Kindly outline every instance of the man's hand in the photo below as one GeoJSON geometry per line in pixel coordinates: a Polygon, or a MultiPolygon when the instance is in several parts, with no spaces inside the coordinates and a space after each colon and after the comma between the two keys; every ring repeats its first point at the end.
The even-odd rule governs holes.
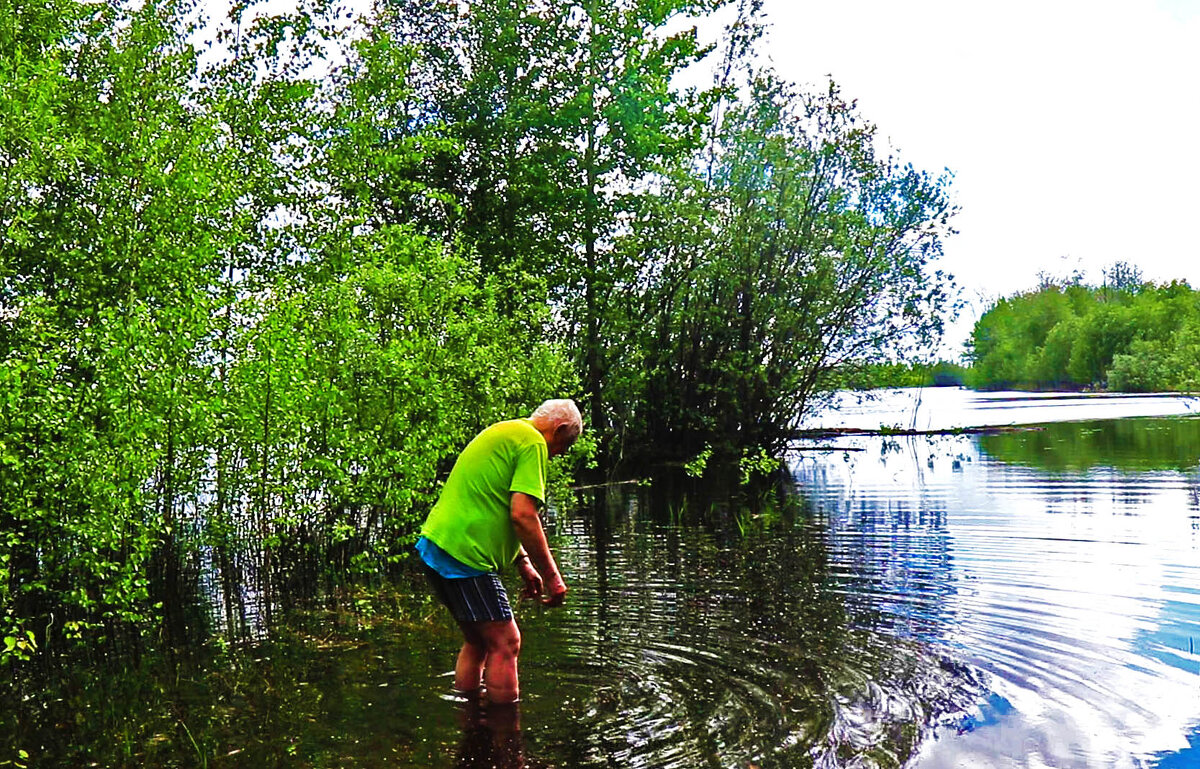
{"type": "Polygon", "coordinates": [[[542,578],[538,571],[533,566],[528,556],[523,556],[517,560],[516,567],[519,574],[524,582],[524,588],[521,595],[521,599],[538,599],[541,595],[543,584],[542,578]]]}
{"type": "MultiPolygon", "coordinates": [[[[544,589],[545,594],[541,599],[544,606],[551,607],[560,606],[564,602],[567,590],[555,561],[549,549],[537,510],[537,503],[535,498],[521,492],[513,492],[511,500],[511,520],[523,550],[537,567],[533,570],[538,574],[539,586],[538,594],[544,589]]],[[[530,582],[526,578],[526,592],[530,589],[530,582]]],[[[525,577],[525,571],[521,570],[522,576],[525,577]]],[[[519,559],[523,564],[526,559],[519,559]]]]}
{"type": "Polygon", "coordinates": [[[547,587],[547,595],[541,599],[544,606],[551,607],[557,607],[562,605],[565,599],[568,589],[560,575],[555,574],[547,587]]]}

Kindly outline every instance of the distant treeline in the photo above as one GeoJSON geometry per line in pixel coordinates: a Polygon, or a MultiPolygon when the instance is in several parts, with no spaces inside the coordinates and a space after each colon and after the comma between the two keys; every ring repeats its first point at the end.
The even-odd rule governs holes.
{"type": "Polygon", "coordinates": [[[970,375],[969,369],[961,364],[945,361],[938,361],[934,363],[876,363],[864,364],[858,367],[844,369],[839,384],[843,388],[859,390],[885,388],[934,387],[965,386],[970,375]]]}
{"type": "Polygon", "coordinates": [[[1006,463],[1026,466],[1054,473],[1087,471],[1097,467],[1113,468],[1128,472],[1172,470],[1191,475],[1200,462],[1200,421],[1163,418],[1159,419],[1117,419],[1098,422],[1083,431],[1074,423],[1047,424],[1033,431],[987,433],[979,437],[980,447],[989,455],[1006,463]]]}
{"type": "Polygon", "coordinates": [[[967,381],[976,388],[1098,389],[1131,392],[1200,390],[1200,292],[1181,282],[1158,285],[1141,281],[1138,269],[1120,262],[1105,273],[1105,282],[1098,286],[1085,285],[1081,280],[1058,281],[1044,280],[1038,288],[997,301],[976,323],[970,342],[972,365],[967,381]]]}

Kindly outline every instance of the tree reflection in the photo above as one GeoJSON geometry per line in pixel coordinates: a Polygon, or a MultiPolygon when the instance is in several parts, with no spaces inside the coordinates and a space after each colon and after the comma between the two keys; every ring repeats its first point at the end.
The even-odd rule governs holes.
{"type": "Polygon", "coordinates": [[[1098,467],[1108,467],[1123,471],[1174,470],[1191,472],[1200,464],[1200,418],[1147,418],[1090,422],[1085,426],[1070,422],[1046,424],[1033,431],[1007,432],[980,436],[980,447],[984,452],[1003,462],[1054,472],[1079,472],[1098,467]]]}
{"type": "MultiPolygon", "coordinates": [[[[190,655],[146,660],[145,667],[99,676],[86,666],[3,723],[12,744],[36,749],[45,765],[68,765],[87,759],[111,766],[181,765],[220,758],[223,766],[604,767],[722,767],[901,766],[933,728],[973,704],[983,686],[975,673],[928,644],[935,628],[946,624],[949,559],[943,507],[898,502],[822,510],[786,483],[738,493],[674,481],[627,493],[600,493],[582,514],[556,513],[552,537],[572,590],[567,607],[549,612],[529,603],[516,606],[523,632],[521,710],[503,711],[445,702],[450,680],[438,675],[451,665],[457,634],[421,589],[402,582],[297,606],[297,582],[276,581],[274,594],[231,591],[219,552],[194,588],[214,602],[215,623],[260,611],[258,601],[283,606],[265,632],[228,644],[219,638],[190,655]]],[[[229,560],[245,582],[256,562],[229,560]]]]}
{"type": "Polygon", "coordinates": [[[475,697],[459,704],[458,717],[463,732],[456,756],[455,769],[526,769],[527,765],[520,725],[520,704],[485,704],[475,697]]]}
{"type": "MultiPolygon", "coordinates": [[[[573,766],[641,765],[659,767],[726,766],[900,766],[934,725],[972,705],[983,686],[975,673],[929,648],[916,633],[895,632],[896,622],[917,625],[913,618],[888,613],[885,593],[938,582],[948,570],[941,528],[945,512],[904,509],[896,517],[909,527],[929,526],[931,546],[908,547],[917,539],[859,537],[853,553],[829,537],[829,522],[814,514],[806,501],[786,488],[732,496],[677,481],[597,501],[590,516],[560,526],[563,560],[581,583],[572,595],[572,614],[551,619],[538,615],[524,619],[526,659],[556,659],[553,685],[547,688],[546,672],[522,680],[532,696],[525,712],[550,732],[543,756],[573,766]]],[[[942,601],[935,590],[922,598],[932,615],[942,601]]]]}

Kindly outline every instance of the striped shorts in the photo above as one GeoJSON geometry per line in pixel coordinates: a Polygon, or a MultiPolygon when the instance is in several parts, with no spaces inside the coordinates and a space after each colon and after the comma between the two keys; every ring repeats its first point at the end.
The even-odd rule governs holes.
{"type": "Polygon", "coordinates": [[[448,607],[454,619],[460,622],[505,621],[513,619],[513,613],[505,590],[497,574],[491,573],[476,577],[450,578],[443,577],[430,567],[425,565],[426,575],[433,591],[440,601],[448,607]]]}

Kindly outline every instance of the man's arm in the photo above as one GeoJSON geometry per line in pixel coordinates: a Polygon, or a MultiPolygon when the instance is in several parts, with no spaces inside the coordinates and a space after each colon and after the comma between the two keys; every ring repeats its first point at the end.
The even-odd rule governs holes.
{"type": "Polygon", "coordinates": [[[511,499],[511,520],[524,551],[530,558],[543,579],[546,597],[541,600],[548,606],[561,606],[567,592],[567,588],[562,578],[548,545],[537,510],[537,502],[532,496],[519,492],[513,492],[511,499]]]}

